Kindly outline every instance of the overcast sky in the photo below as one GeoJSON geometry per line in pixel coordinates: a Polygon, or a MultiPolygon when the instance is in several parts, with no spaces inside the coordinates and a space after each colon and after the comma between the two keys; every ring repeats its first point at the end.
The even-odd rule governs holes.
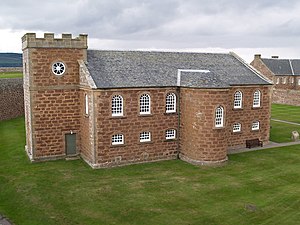
{"type": "Polygon", "coordinates": [[[212,52],[227,52],[234,51],[248,62],[252,61],[254,53],[261,53],[263,57],[269,57],[276,54],[281,58],[300,58],[300,0],[254,0],[250,1],[234,0],[49,0],[45,1],[37,0],[0,0],[0,52],[21,52],[21,37],[27,32],[36,32],[40,38],[44,32],[52,32],[56,34],[71,33],[75,36],[81,33],[87,33],[89,37],[89,49],[135,49],[212,52]]]}

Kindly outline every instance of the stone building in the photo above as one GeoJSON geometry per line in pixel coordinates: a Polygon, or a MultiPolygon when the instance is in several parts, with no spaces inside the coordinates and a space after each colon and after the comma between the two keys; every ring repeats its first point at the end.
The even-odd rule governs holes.
{"type": "Polygon", "coordinates": [[[261,58],[260,54],[254,55],[254,59],[250,64],[259,71],[263,75],[274,83],[273,89],[272,100],[273,103],[287,104],[292,105],[296,105],[300,106],[300,59],[281,59],[277,56],[272,56],[272,58],[261,58]]]}
{"type": "Polygon", "coordinates": [[[87,35],[81,35],[74,39],[68,34],[63,34],[61,38],[54,38],[54,34],[45,34],[43,38],[37,38],[35,34],[28,33],[23,36],[23,55],[26,131],[26,151],[31,161],[51,160],[79,155],[93,168],[107,167],[137,163],[180,158],[194,164],[210,164],[221,163],[227,160],[227,150],[245,146],[245,140],[258,138],[265,143],[269,141],[270,97],[271,85],[248,65],[234,54],[221,54],[142,51],[111,51],[87,50],[87,35]]]}

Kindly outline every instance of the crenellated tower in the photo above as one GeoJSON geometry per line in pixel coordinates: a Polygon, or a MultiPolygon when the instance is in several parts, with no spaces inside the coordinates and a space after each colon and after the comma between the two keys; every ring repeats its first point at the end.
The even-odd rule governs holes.
{"type": "Polygon", "coordinates": [[[32,161],[61,158],[78,154],[80,150],[80,122],[79,113],[80,109],[79,92],[79,67],[78,60],[82,60],[86,61],[87,53],[87,35],[81,33],[79,37],[73,38],[71,34],[62,34],[62,38],[54,38],[54,33],[45,33],[43,38],[37,38],[35,33],[27,33],[22,38],[23,62],[24,86],[25,111],[26,133],[26,150],[29,157],[32,161]]]}

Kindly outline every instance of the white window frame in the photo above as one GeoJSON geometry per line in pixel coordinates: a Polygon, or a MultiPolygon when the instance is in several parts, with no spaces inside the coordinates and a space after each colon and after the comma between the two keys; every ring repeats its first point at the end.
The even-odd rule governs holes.
{"type": "Polygon", "coordinates": [[[298,85],[300,85],[300,78],[298,78],[298,85]]]}
{"type": "Polygon", "coordinates": [[[236,91],[234,95],[234,108],[236,109],[240,108],[238,109],[242,108],[242,103],[243,95],[241,91],[236,91]]]}
{"type": "Polygon", "coordinates": [[[215,127],[219,128],[224,126],[224,108],[222,106],[218,106],[215,110],[215,127]]]}
{"type": "Polygon", "coordinates": [[[89,101],[88,96],[89,95],[85,94],[85,115],[88,115],[89,113],[89,101]]]}
{"type": "Polygon", "coordinates": [[[112,116],[123,116],[123,97],[120,95],[115,95],[112,97],[111,104],[112,116]]]}
{"type": "Polygon", "coordinates": [[[148,94],[145,93],[140,96],[140,113],[141,115],[150,114],[151,112],[151,98],[149,94],[148,94]]]}
{"type": "Polygon", "coordinates": [[[234,133],[239,132],[241,132],[241,124],[239,123],[234,123],[233,126],[233,130],[232,130],[234,133]]]}
{"type": "Polygon", "coordinates": [[[144,131],[140,133],[140,142],[150,142],[151,140],[151,132],[148,131],[144,131]]]}
{"type": "Polygon", "coordinates": [[[119,145],[124,144],[124,135],[122,134],[114,134],[116,135],[112,135],[111,144],[114,145],[119,145]]]}
{"type": "Polygon", "coordinates": [[[294,77],[290,77],[290,83],[293,84],[294,82],[294,77]]]}
{"type": "Polygon", "coordinates": [[[280,82],[280,78],[278,76],[276,79],[276,84],[279,84],[280,82]]]}
{"type": "Polygon", "coordinates": [[[256,90],[253,94],[253,107],[256,108],[260,107],[261,105],[261,94],[260,90],[256,90]]]}
{"type": "Polygon", "coordinates": [[[166,129],[165,136],[166,140],[176,139],[176,130],[174,129],[168,129],[167,131],[166,129]]]}
{"type": "Polygon", "coordinates": [[[254,131],[255,130],[259,130],[260,128],[260,122],[258,121],[254,121],[252,124],[252,128],[250,128],[254,131]]]}
{"type": "Polygon", "coordinates": [[[168,93],[166,96],[166,113],[172,113],[176,112],[176,94],[174,93],[168,93]]]}

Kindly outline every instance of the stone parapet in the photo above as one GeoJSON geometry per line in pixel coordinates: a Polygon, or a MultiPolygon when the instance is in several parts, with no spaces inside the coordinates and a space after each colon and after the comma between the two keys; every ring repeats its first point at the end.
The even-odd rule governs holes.
{"type": "Polygon", "coordinates": [[[73,39],[71,34],[62,34],[62,38],[54,38],[54,34],[52,33],[46,33],[44,34],[44,38],[37,38],[35,33],[26,33],[22,38],[22,48],[23,50],[27,48],[70,48],[83,49],[87,49],[87,34],[80,34],[79,37],[74,38],[73,39]]]}

